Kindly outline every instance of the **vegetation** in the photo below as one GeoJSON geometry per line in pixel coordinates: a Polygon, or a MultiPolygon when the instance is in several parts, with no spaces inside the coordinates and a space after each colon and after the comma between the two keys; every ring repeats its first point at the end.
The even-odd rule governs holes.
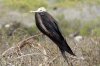
{"type": "Polygon", "coordinates": [[[34,9],[34,8],[38,8],[38,7],[42,6],[46,7],[47,5],[47,4],[46,0],[41,1],[43,0],[4,0],[5,5],[8,7],[10,7],[14,9],[22,10],[26,11],[34,9]]]}
{"type": "MultiPolygon", "coordinates": [[[[79,32],[80,35],[87,36],[100,36],[99,30],[100,22],[99,24],[100,18],[99,17],[91,21],[87,22],[86,22],[79,20],[76,19],[76,21],[75,19],[73,23],[73,21],[69,21],[65,20],[64,16],[65,17],[63,14],[61,14],[56,16],[58,20],[60,25],[58,26],[61,26],[62,29],[61,29],[64,34],[64,35],[68,35],[75,32],[79,32]]],[[[49,7],[48,6],[48,1],[46,0],[41,1],[43,0],[18,0],[20,1],[16,0],[5,0],[3,1],[6,6],[14,9],[17,10],[24,11],[22,10],[27,11],[32,10],[41,6],[49,7]]],[[[94,0],[96,1],[92,0],[91,1],[89,0],[86,1],[82,0],[56,0],[54,4],[50,6],[54,6],[52,7],[56,6],[60,8],[61,7],[72,7],[77,5],[78,4],[88,3],[89,4],[96,4],[100,3],[100,1],[98,0],[94,0]]],[[[29,32],[31,35],[32,31],[34,32],[33,28],[35,29],[37,29],[33,27],[35,26],[33,26],[32,29],[30,28],[29,32]]]]}
{"type": "Polygon", "coordinates": [[[0,29],[0,34],[1,32],[0,37],[1,35],[0,40],[0,64],[1,66],[5,66],[10,65],[10,66],[14,65],[21,66],[41,66],[39,65],[47,66],[51,65],[52,66],[69,66],[70,64],[76,66],[81,66],[79,65],[84,66],[84,65],[87,66],[93,66],[97,65],[98,66],[100,65],[99,52],[100,46],[99,42],[100,38],[94,38],[88,37],[84,37],[84,40],[83,40],[79,42],[77,42],[72,39],[67,38],[68,43],[74,52],[77,56],[77,58],[72,57],[68,54],[66,52],[66,55],[68,59],[68,61],[65,61],[56,45],[49,39],[41,34],[38,34],[36,33],[31,36],[30,32],[33,32],[34,33],[35,31],[34,32],[29,29],[31,28],[27,28],[20,24],[20,25],[18,24],[16,23],[17,26],[19,25],[19,28],[18,26],[12,33],[11,28],[14,28],[13,25],[8,28],[2,27],[4,28],[0,29]],[[11,33],[13,34],[9,34],[9,30],[11,33]]]}
{"type": "Polygon", "coordinates": [[[88,4],[96,4],[96,5],[100,4],[100,0],[56,0],[57,4],[56,2],[55,6],[68,8],[73,7],[74,7],[80,4],[85,4],[83,3],[88,4]]]}
{"type": "Polygon", "coordinates": [[[93,29],[93,35],[97,36],[98,38],[100,35],[100,27],[98,28],[93,29]]]}
{"type": "Polygon", "coordinates": [[[77,32],[79,32],[80,35],[85,36],[96,36],[96,37],[100,36],[100,32],[99,34],[100,30],[99,32],[100,26],[100,22],[99,24],[100,18],[100,17],[97,18],[91,21],[86,22],[79,20],[69,21],[65,20],[64,16],[62,15],[58,15],[57,18],[59,22],[60,20],[59,25],[61,27],[62,31],[64,34],[64,35],[68,35],[67,36],[72,33],[77,32]],[[65,30],[65,28],[66,28],[66,29],[65,30]]]}
{"type": "MultiPolygon", "coordinates": [[[[48,6],[48,1],[46,0],[18,0],[20,1],[16,0],[4,0],[5,5],[8,7],[10,7],[14,9],[25,10],[23,11],[31,10],[35,8],[37,8],[41,6],[49,7],[48,6]]],[[[50,6],[55,7],[53,6],[62,7],[74,7],[81,3],[81,4],[85,3],[92,4],[100,4],[100,0],[90,0],[92,1],[88,0],[84,1],[86,0],[56,0],[56,2],[50,6]]]]}

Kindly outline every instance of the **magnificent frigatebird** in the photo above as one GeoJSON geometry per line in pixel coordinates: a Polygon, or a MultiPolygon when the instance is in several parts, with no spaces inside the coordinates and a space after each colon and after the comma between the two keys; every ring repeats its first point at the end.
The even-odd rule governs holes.
{"type": "Polygon", "coordinates": [[[61,33],[57,24],[57,21],[48,13],[44,7],[40,7],[37,11],[32,11],[30,12],[35,12],[35,16],[36,24],[39,30],[44,34],[50,38],[59,48],[63,56],[64,53],[65,55],[65,51],[74,56],[76,55],[72,52],[72,51],[70,47],[68,45],[66,41],[61,33]]]}

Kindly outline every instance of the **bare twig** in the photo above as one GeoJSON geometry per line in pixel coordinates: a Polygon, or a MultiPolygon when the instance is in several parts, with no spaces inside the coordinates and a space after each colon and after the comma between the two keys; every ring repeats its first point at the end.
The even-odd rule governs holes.
{"type": "Polygon", "coordinates": [[[42,33],[35,35],[23,40],[22,41],[18,43],[18,47],[21,48],[23,48],[27,43],[27,41],[36,37],[42,35],[42,33]],[[26,43],[25,44],[25,42],[26,42],[26,43]]]}
{"type": "Polygon", "coordinates": [[[55,57],[51,60],[47,62],[49,63],[47,64],[50,64],[59,57],[61,56],[59,55],[55,57]]]}
{"type": "Polygon", "coordinates": [[[18,43],[18,46],[15,46],[8,49],[1,54],[1,56],[3,56],[9,51],[16,48],[20,48],[20,49],[26,45],[26,43],[25,42],[35,37],[42,35],[42,33],[35,35],[23,40],[18,43]]]}
{"type": "Polygon", "coordinates": [[[12,47],[8,49],[1,54],[1,56],[3,56],[9,51],[15,48],[16,47],[12,47]]]}
{"type": "Polygon", "coordinates": [[[35,55],[38,55],[47,56],[40,53],[30,53],[32,54],[28,54],[20,56],[14,59],[15,60],[19,59],[23,57],[35,55]]]}
{"type": "Polygon", "coordinates": [[[42,45],[38,43],[38,45],[41,49],[41,52],[45,55],[42,57],[44,57],[43,61],[43,65],[46,66],[48,66],[47,62],[48,60],[47,53],[44,47],[42,46],[40,46],[42,45]]]}

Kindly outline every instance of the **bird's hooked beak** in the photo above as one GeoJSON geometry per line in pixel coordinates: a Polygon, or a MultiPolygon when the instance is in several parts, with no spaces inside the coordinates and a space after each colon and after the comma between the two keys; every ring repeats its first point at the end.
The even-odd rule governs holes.
{"type": "Polygon", "coordinates": [[[30,11],[30,13],[39,12],[37,11],[30,11]]]}

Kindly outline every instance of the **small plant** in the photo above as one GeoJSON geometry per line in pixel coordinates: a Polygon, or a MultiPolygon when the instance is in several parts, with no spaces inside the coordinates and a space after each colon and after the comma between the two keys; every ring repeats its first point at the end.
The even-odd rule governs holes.
{"type": "Polygon", "coordinates": [[[100,26],[99,28],[95,28],[92,32],[93,32],[93,35],[98,36],[100,36],[100,26]]]}
{"type": "Polygon", "coordinates": [[[82,29],[80,30],[80,34],[86,36],[90,35],[91,27],[90,28],[89,24],[85,24],[87,25],[84,25],[82,29]]]}

